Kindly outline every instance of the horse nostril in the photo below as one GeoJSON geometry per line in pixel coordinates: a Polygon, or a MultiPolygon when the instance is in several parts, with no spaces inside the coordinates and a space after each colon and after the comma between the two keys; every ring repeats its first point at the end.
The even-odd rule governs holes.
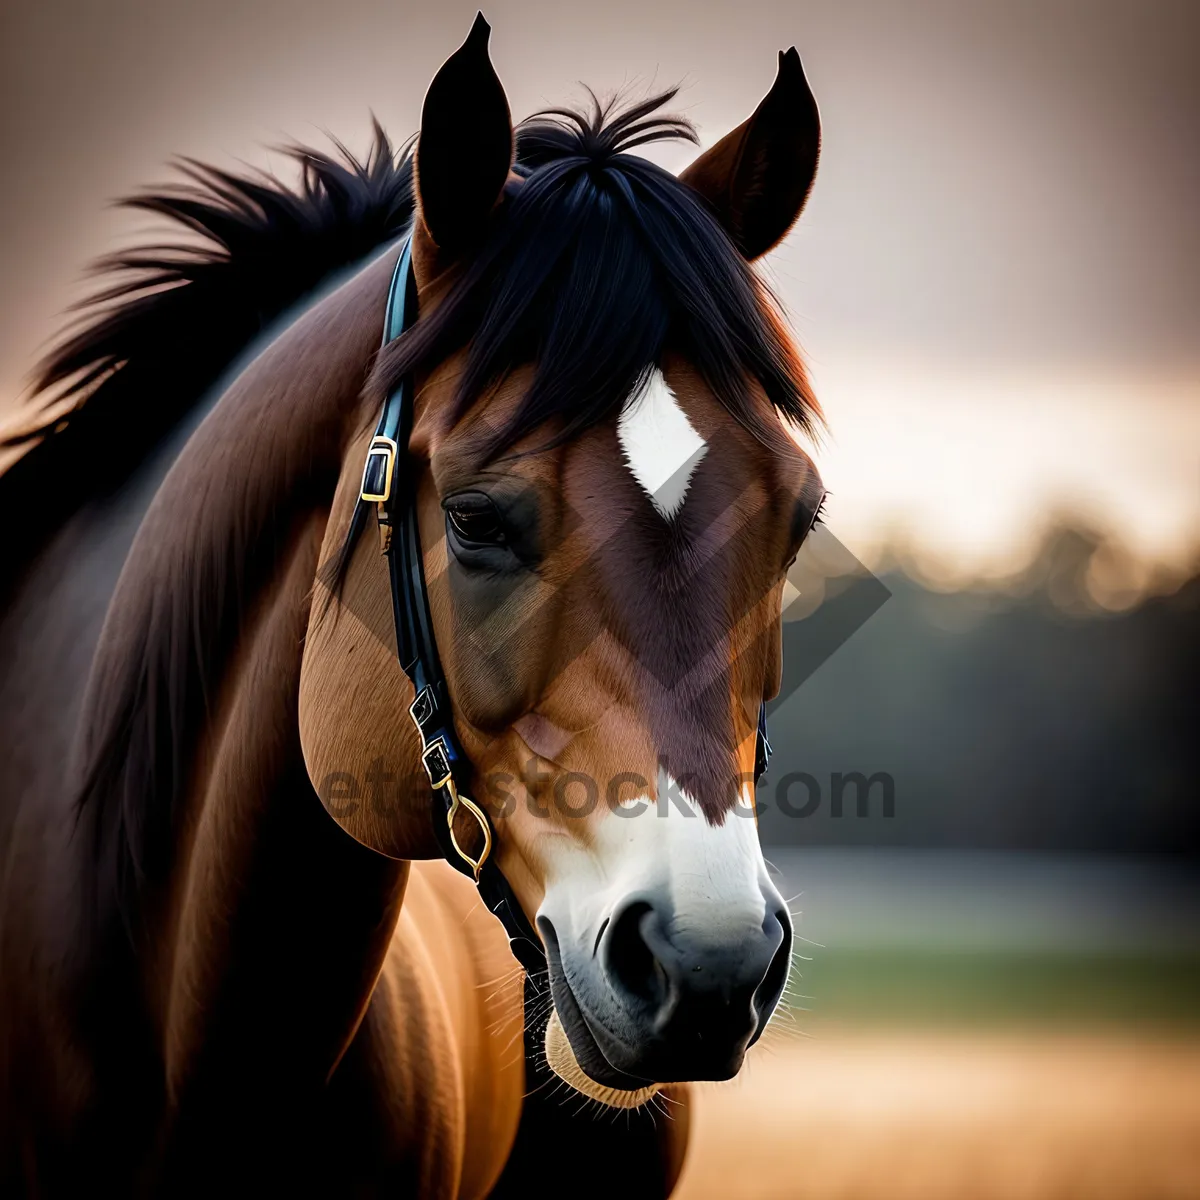
{"type": "Polygon", "coordinates": [[[652,905],[644,901],[638,901],[630,904],[611,920],[604,950],[604,962],[612,983],[634,1000],[657,1006],[666,999],[669,983],[665,970],[648,943],[645,933],[646,923],[656,920],[652,905]]]}

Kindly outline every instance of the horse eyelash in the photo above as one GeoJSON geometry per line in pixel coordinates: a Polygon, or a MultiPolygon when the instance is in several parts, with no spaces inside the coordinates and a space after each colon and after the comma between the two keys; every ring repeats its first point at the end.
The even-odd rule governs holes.
{"type": "Polygon", "coordinates": [[[829,492],[824,492],[819,503],[810,527],[810,531],[820,525],[824,524],[824,518],[829,492]]]}

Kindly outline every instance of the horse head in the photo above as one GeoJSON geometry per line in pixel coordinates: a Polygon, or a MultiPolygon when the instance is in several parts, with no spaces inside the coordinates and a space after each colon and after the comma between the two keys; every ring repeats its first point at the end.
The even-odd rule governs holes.
{"type": "MultiPolygon", "coordinates": [[[[824,488],[794,433],[811,431],[821,417],[771,295],[750,264],[780,242],[800,213],[816,170],[819,116],[794,48],[781,56],[775,84],[754,113],[677,177],[630,151],[650,141],[693,136],[687,122],[661,115],[662,96],[629,106],[547,111],[514,128],[482,18],[429,86],[415,155],[417,206],[410,243],[419,320],[378,355],[364,392],[364,426],[350,439],[331,520],[304,653],[300,724],[308,770],[330,813],[357,839],[396,859],[439,857],[418,739],[406,713],[414,691],[394,658],[388,569],[359,517],[358,488],[373,415],[400,379],[413,381],[412,432],[398,468],[412,483],[433,630],[445,672],[457,737],[471,765],[470,793],[490,821],[491,854],[545,948],[553,1010],[544,1040],[551,1067],[582,1091],[614,1105],[641,1101],[662,1082],[730,1078],[766,1025],[786,985],[793,937],[787,907],[768,876],[758,839],[753,796],[759,709],[780,686],[780,602],[787,568],[818,515],[824,488]]],[[[455,836],[471,846],[481,831],[463,814],[455,836]]]]}

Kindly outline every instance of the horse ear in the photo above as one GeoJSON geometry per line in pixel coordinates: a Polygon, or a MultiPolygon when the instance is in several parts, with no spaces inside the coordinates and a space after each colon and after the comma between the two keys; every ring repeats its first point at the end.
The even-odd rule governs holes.
{"type": "Polygon", "coordinates": [[[785,236],[801,213],[816,172],[820,146],[819,111],[806,79],[798,53],[794,47],[779,55],[779,71],[772,87],[750,118],[701,155],[679,177],[704,197],[746,260],[753,260],[773,248],[785,236]]]}
{"type": "Polygon", "coordinates": [[[513,133],[507,97],[488,55],[489,25],[479,12],[465,42],[440,68],[430,85],[424,101],[415,165],[420,214],[431,237],[441,251],[459,252],[482,234],[486,219],[501,194],[513,160],[513,133]]]}

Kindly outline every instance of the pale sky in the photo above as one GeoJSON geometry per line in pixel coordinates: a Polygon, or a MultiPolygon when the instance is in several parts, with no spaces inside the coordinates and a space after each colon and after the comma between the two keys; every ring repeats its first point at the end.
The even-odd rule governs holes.
{"type": "MultiPolygon", "coordinates": [[[[771,83],[777,50],[797,44],[823,113],[824,158],[807,214],[768,268],[809,359],[832,431],[818,458],[831,489],[830,528],[864,558],[895,529],[959,571],[1001,571],[1023,552],[1051,511],[1073,509],[1110,526],[1144,557],[1182,562],[1200,545],[1200,137],[1199,11],[1193,3],[1033,0],[710,4],[504,0],[484,8],[493,27],[492,52],[516,115],[575,96],[580,79],[601,90],[627,83],[685,83],[677,105],[695,120],[707,145],[747,115],[771,83]]],[[[373,109],[397,140],[414,131],[428,78],[469,29],[474,4],[409,5],[371,0],[183,3],[179,0],[6,0],[0,17],[0,151],[7,168],[0,203],[0,259],[5,265],[0,327],[0,404],[10,403],[64,307],[79,296],[84,263],[125,243],[138,222],[104,207],[110,198],[162,178],[173,153],[226,164],[273,162],[263,146],[293,138],[320,144],[325,129],[361,149],[373,109]]],[[[679,168],[692,153],[682,148],[666,160],[679,168]]]]}

